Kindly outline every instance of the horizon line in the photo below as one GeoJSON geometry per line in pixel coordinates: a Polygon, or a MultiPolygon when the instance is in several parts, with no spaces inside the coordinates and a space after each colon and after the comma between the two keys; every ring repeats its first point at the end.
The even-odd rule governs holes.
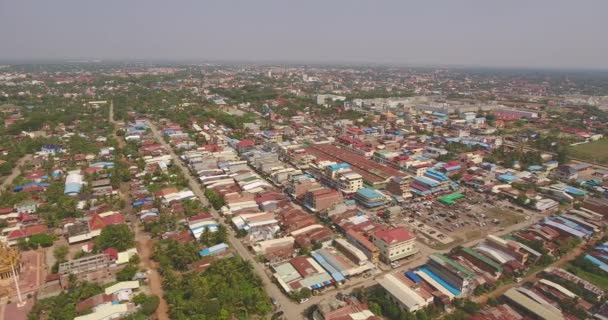
{"type": "Polygon", "coordinates": [[[585,71],[608,72],[608,67],[599,67],[595,68],[589,67],[561,66],[532,66],[484,65],[449,63],[418,63],[396,62],[350,61],[329,60],[283,59],[206,59],[182,58],[98,58],[92,57],[82,58],[66,57],[64,58],[0,58],[0,64],[17,65],[40,64],[115,64],[126,63],[139,64],[143,63],[156,64],[169,64],[198,65],[202,64],[235,65],[239,64],[269,66],[283,65],[294,66],[314,65],[319,66],[346,66],[369,67],[433,68],[464,69],[488,69],[511,70],[562,71],[585,71]]]}

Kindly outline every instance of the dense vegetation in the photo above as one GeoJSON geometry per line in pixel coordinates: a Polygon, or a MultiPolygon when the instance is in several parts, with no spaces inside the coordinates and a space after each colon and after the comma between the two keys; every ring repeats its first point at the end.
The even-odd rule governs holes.
{"type": "Polygon", "coordinates": [[[249,319],[255,315],[261,316],[269,314],[272,308],[269,299],[264,290],[262,283],[258,276],[254,274],[251,264],[238,257],[216,260],[207,270],[200,274],[192,272],[183,274],[179,280],[174,283],[165,283],[166,299],[170,307],[170,318],[178,320],[187,319],[205,320],[216,319],[222,320],[233,319],[249,319]]]}
{"type": "Polygon", "coordinates": [[[211,189],[206,189],[204,193],[206,197],[209,201],[213,207],[214,209],[219,210],[225,203],[223,198],[213,190],[211,189]]]}
{"type": "Polygon", "coordinates": [[[72,289],[68,291],[64,291],[56,296],[40,300],[38,300],[28,315],[28,320],[73,320],[77,315],[75,309],[77,303],[83,300],[103,292],[102,287],[97,284],[86,282],[79,282],[72,286],[72,289]]]}
{"type": "Polygon", "coordinates": [[[96,250],[103,250],[109,248],[114,248],[119,251],[124,251],[131,248],[135,245],[133,232],[129,228],[126,224],[119,224],[115,225],[111,225],[106,227],[102,230],[100,235],[95,240],[95,246],[96,250]]]}
{"type": "Polygon", "coordinates": [[[156,243],[154,249],[154,259],[159,262],[162,271],[169,273],[174,270],[181,271],[187,271],[187,265],[199,259],[200,245],[194,242],[190,242],[186,244],[182,244],[174,240],[162,240],[157,242],[156,243]]]}

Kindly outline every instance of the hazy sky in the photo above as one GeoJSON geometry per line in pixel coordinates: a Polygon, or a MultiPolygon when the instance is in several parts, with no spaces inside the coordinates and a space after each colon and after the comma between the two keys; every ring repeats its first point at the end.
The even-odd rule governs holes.
{"type": "Polygon", "coordinates": [[[240,1],[218,0],[214,1],[150,0],[0,0],[0,59],[55,59],[98,58],[102,59],[227,60],[317,62],[358,62],[411,64],[587,68],[608,68],[608,0],[422,0],[416,1],[302,0],[296,1],[252,0],[240,1]]]}

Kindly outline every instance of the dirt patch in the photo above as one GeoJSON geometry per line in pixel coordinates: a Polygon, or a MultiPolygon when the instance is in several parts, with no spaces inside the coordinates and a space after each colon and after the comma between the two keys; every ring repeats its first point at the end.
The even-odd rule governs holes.
{"type": "MultiPolygon", "coordinates": [[[[162,287],[162,279],[157,270],[158,266],[156,262],[151,259],[155,242],[144,235],[142,236],[136,236],[137,247],[141,262],[140,263],[140,267],[148,270],[148,284],[150,289],[150,293],[157,295],[160,299],[159,305],[155,313],[158,320],[168,320],[168,305],[164,297],[164,291],[162,287]]],[[[137,235],[141,234],[139,231],[137,235]]]]}

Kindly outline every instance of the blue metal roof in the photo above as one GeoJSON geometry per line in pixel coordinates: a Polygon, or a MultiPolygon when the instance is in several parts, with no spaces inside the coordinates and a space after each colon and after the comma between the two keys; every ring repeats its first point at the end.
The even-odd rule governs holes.
{"type": "Polygon", "coordinates": [[[593,231],[587,229],[583,226],[573,221],[564,218],[559,216],[554,216],[556,217],[549,218],[550,220],[567,225],[567,226],[577,230],[584,233],[588,235],[592,235],[593,231]]]}
{"type": "Polygon", "coordinates": [[[371,199],[375,198],[382,197],[382,195],[376,191],[372,189],[368,188],[362,188],[357,191],[357,194],[359,194],[364,197],[371,199]]]}
{"type": "Polygon", "coordinates": [[[215,245],[201,250],[199,253],[199,254],[201,257],[209,255],[213,253],[222,251],[227,249],[228,247],[228,245],[224,243],[222,243],[215,245]]]}
{"type": "Polygon", "coordinates": [[[341,163],[337,164],[329,165],[328,168],[333,171],[333,170],[346,169],[350,168],[350,165],[347,163],[341,163]]]}
{"type": "Polygon", "coordinates": [[[416,283],[422,282],[423,280],[423,279],[412,271],[408,271],[404,273],[409,279],[416,283]]]}
{"type": "Polygon", "coordinates": [[[439,185],[439,182],[435,180],[425,177],[415,177],[414,180],[423,184],[427,185],[431,187],[435,187],[439,185]]]}
{"type": "Polygon", "coordinates": [[[430,277],[453,294],[457,296],[461,293],[457,288],[455,288],[438,275],[432,272],[432,271],[425,267],[422,267],[418,270],[424,273],[430,277]]]}
{"type": "Polygon", "coordinates": [[[586,234],[580,231],[563,224],[547,219],[543,223],[547,225],[561,230],[579,238],[582,238],[586,236],[586,234]]]}
{"type": "Polygon", "coordinates": [[[325,258],[316,252],[313,252],[311,255],[332,277],[335,281],[342,281],[346,280],[342,273],[337,270],[325,260],[325,258]]]}
{"type": "Polygon", "coordinates": [[[425,173],[425,175],[427,175],[434,179],[441,181],[446,181],[450,179],[444,174],[440,172],[433,170],[427,170],[425,173]]]}
{"type": "Polygon", "coordinates": [[[65,185],[64,194],[75,194],[79,193],[82,187],[83,186],[79,183],[69,183],[65,185]]]}

